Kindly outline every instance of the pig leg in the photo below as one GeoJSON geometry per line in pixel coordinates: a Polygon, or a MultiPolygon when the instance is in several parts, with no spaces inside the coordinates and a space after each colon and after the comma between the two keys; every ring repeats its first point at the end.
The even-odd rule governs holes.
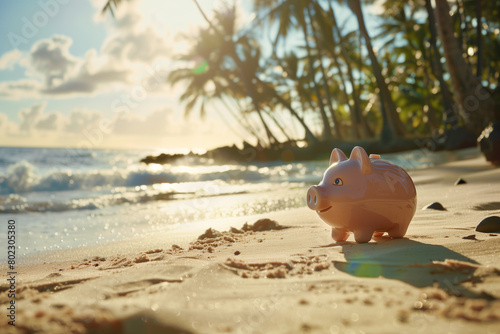
{"type": "Polygon", "coordinates": [[[354,231],[354,236],[357,243],[365,243],[370,241],[374,232],[364,229],[366,230],[358,230],[354,231]]]}
{"type": "Polygon", "coordinates": [[[389,236],[392,238],[403,238],[406,233],[408,226],[407,224],[406,226],[404,225],[402,226],[400,225],[388,231],[389,236]]]}
{"type": "Polygon", "coordinates": [[[342,229],[334,228],[332,228],[332,234],[331,232],[332,239],[338,242],[341,242],[346,241],[349,235],[347,231],[342,229]]]}

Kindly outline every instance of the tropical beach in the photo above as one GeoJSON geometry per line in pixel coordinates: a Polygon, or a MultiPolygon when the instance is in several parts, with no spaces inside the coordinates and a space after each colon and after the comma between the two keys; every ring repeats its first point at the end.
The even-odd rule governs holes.
{"type": "Polygon", "coordinates": [[[156,2],[152,0],[103,0],[81,1],[44,0],[33,4],[18,2],[0,4],[0,193],[0,278],[0,333],[500,333],[500,267],[497,256],[500,243],[500,7],[498,1],[430,0],[406,1],[296,1],[284,0],[156,2]]]}

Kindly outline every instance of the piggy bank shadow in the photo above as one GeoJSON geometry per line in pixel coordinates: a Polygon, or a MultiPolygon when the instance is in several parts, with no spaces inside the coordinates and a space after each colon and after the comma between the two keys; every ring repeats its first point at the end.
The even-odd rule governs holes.
{"type": "Polygon", "coordinates": [[[419,288],[432,286],[436,283],[450,294],[472,297],[479,297],[477,293],[470,291],[459,284],[468,279],[475,270],[476,261],[440,245],[427,244],[405,238],[398,239],[382,238],[376,238],[377,243],[367,243],[361,244],[345,242],[329,245],[325,247],[341,246],[347,262],[334,261],[334,265],[337,269],[357,277],[376,278],[380,276],[391,279],[399,280],[419,288]],[[444,261],[448,259],[462,261],[472,264],[458,267],[447,266],[443,263],[437,263],[432,261],[444,261]]]}

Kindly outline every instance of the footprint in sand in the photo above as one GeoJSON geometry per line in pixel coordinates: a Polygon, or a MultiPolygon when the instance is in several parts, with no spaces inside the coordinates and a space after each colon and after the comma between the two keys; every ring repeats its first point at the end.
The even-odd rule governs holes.
{"type": "Polygon", "coordinates": [[[268,278],[285,278],[289,276],[301,276],[306,274],[309,275],[329,268],[331,264],[327,259],[328,259],[327,255],[309,256],[297,256],[292,258],[286,262],[275,261],[267,262],[247,263],[243,261],[232,258],[228,258],[224,264],[227,268],[244,278],[259,278],[263,277],[268,278]]]}

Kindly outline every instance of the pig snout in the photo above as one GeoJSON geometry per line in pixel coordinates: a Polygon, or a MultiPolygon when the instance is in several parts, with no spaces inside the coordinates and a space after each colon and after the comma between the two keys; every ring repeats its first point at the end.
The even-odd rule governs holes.
{"type": "Polygon", "coordinates": [[[319,211],[323,209],[327,203],[325,203],[325,202],[318,186],[312,186],[308,189],[307,194],[307,203],[308,207],[312,210],[319,211]]]}

